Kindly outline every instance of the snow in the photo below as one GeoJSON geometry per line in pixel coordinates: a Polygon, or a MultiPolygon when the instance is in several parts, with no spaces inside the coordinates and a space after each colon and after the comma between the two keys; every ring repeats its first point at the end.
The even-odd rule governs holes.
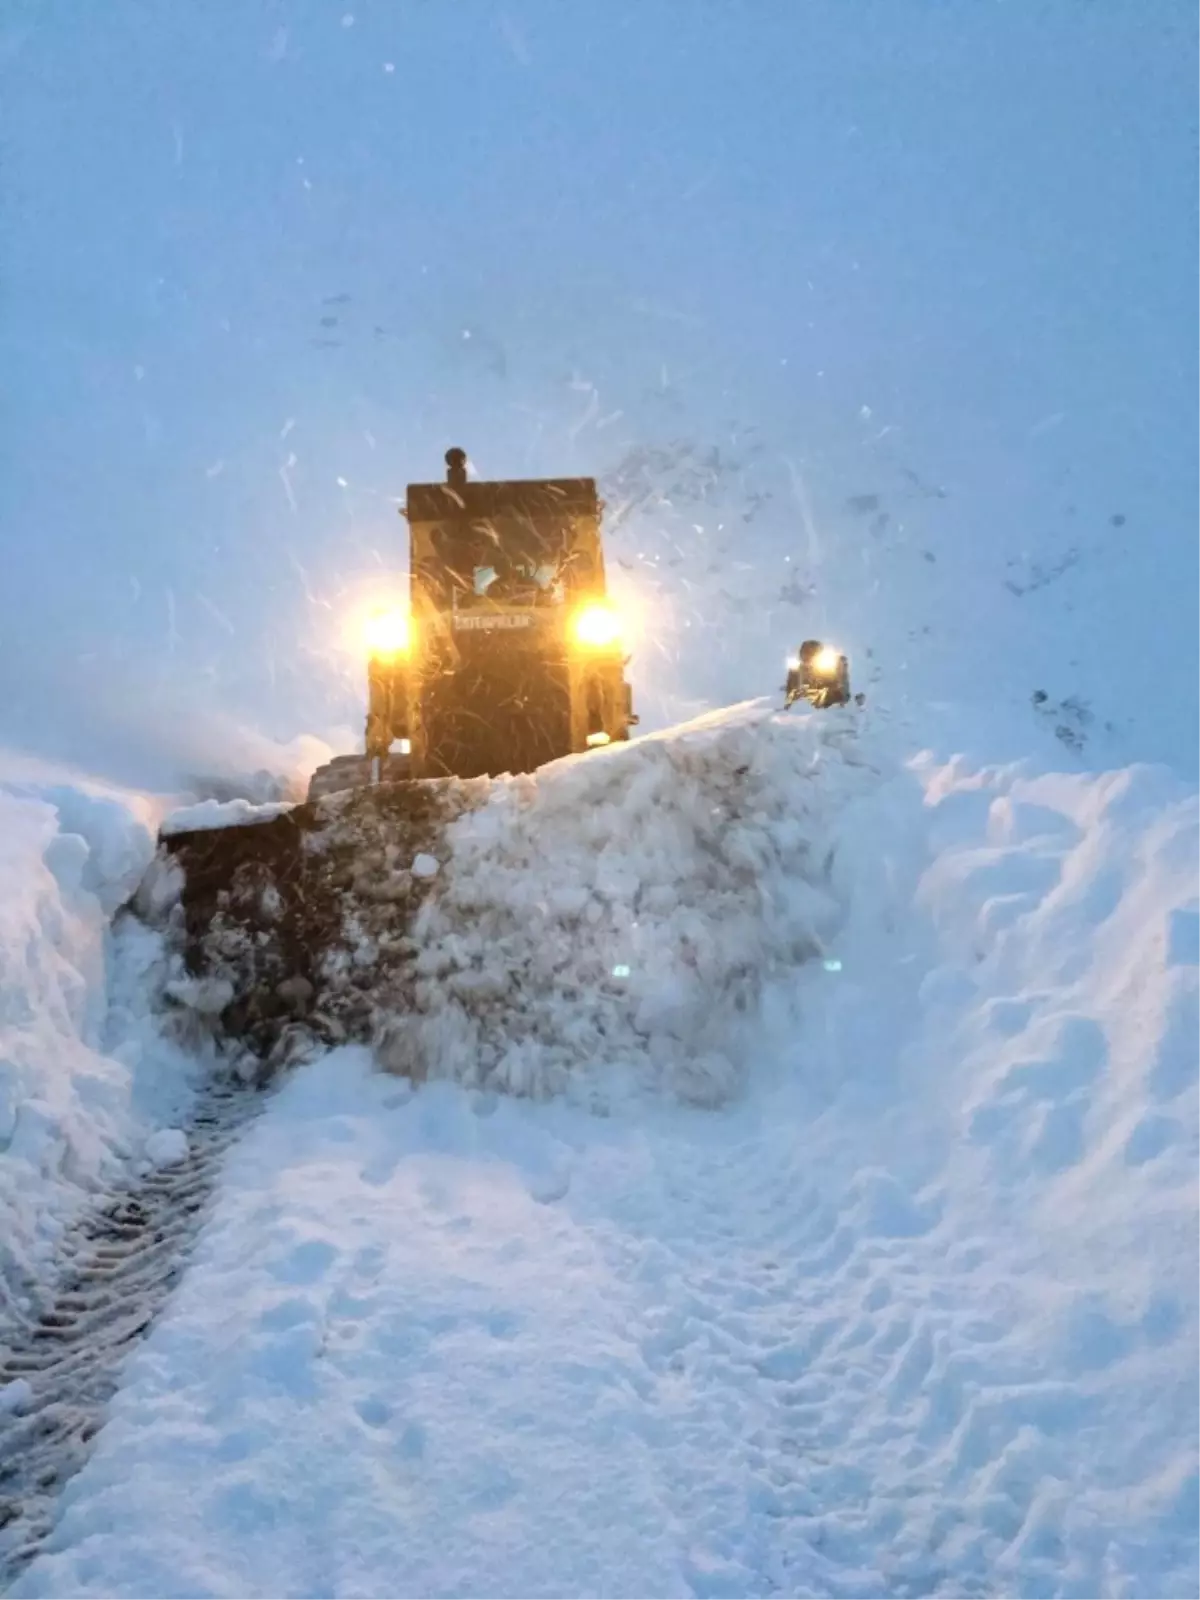
{"type": "Polygon", "coordinates": [[[1139,1207],[1150,1207],[1169,1170],[1183,1180],[1195,1159],[1196,959],[1176,935],[1197,917],[1195,798],[1165,771],[1142,767],[1092,778],[1075,775],[1027,776],[1015,771],[943,772],[936,778],[936,820],[947,814],[947,840],[925,882],[940,930],[961,950],[957,971],[988,992],[988,1007],[976,1014],[976,1034],[957,1038],[966,1063],[978,1052],[989,1061],[970,1114],[970,1140],[1004,1169],[1066,1175],[1075,1198],[1088,1198],[1078,1224],[1111,1223],[1113,1197],[1126,1210],[1136,1179],[1120,1166],[1140,1167],[1150,1127],[1161,1133],[1160,1162],[1139,1207]],[[976,812],[985,838],[970,845],[951,843],[965,809],[976,812]]]}
{"type": "Polygon", "coordinates": [[[152,1166],[159,1168],[178,1164],[186,1160],[189,1150],[188,1139],[181,1129],[174,1128],[164,1128],[153,1133],[146,1141],[144,1149],[145,1156],[152,1166]]]}
{"type": "Polygon", "coordinates": [[[0,778],[0,1304],[24,1295],[50,1271],[61,1234],[89,1201],[112,1184],[147,1132],[186,1107],[202,1063],[162,1037],[151,1006],[156,973],[163,959],[160,941],[136,920],[111,916],[134,892],[153,852],[154,801],[88,783],[24,774],[0,778]]]}
{"type": "Polygon", "coordinates": [[[33,1398],[32,1385],[25,1379],[16,1379],[0,1386],[0,1415],[18,1413],[28,1408],[33,1398]]]}
{"type": "Polygon", "coordinates": [[[449,856],[414,925],[417,980],[411,1001],[392,1023],[380,1049],[385,1066],[417,1079],[447,1075],[474,1086],[534,1095],[567,1092],[595,1107],[650,1087],[690,1103],[715,1104],[737,1093],[757,1049],[755,1002],[764,981],[820,953],[837,926],[838,908],[829,883],[840,808],[869,779],[852,716],[781,713],[756,702],[658,736],[553,763],[532,777],[491,783],[485,802],[452,822],[444,833],[449,856]]]}
{"type": "Polygon", "coordinates": [[[440,865],[436,858],[426,852],[420,852],[414,857],[411,869],[413,876],[419,879],[431,879],[437,875],[440,865]]]}
{"type": "Polygon", "coordinates": [[[70,857],[78,856],[78,886],[94,897],[103,912],[110,915],[131,899],[153,854],[155,836],[166,803],[160,798],[132,791],[54,764],[34,760],[0,749],[0,793],[16,799],[39,801],[53,809],[63,841],[51,848],[57,856],[56,871],[71,876],[70,857]]]}
{"type": "Polygon", "coordinates": [[[184,975],[169,979],[163,987],[167,996],[181,1005],[205,1017],[217,1017],[233,999],[233,989],[228,980],[205,978],[184,975]]]}
{"type": "MultiPolygon", "coordinates": [[[[622,1017],[583,990],[569,1009],[530,952],[587,947],[654,993],[676,982],[666,898],[650,914],[654,984],[607,946],[630,902],[618,853],[697,910],[692,937],[712,989],[728,940],[758,963],[782,930],[820,930],[822,959],[764,962],[736,1069],[716,1110],[627,1092],[595,1115],[564,1097],[538,1102],[449,1081],[414,1084],[379,1074],[366,1051],[344,1048],[297,1070],[230,1156],[217,1209],[171,1304],[133,1357],[91,1461],[67,1488],[51,1544],[9,1591],[15,1595],[190,1594],[1171,1595],[1197,1593],[1197,795],[1163,768],[1086,773],[923,750],[881,719],[848,740],[831,719],[773,718],[746,706],[619,758],[605,753],[494,787],[491,802],[453,825],[420,944],[464,972],[463,942],[478,935],[523,977],[510,1033],[520,1049],[571,1018],[622,1017]],[[741,819],[724,814],[759,899],[726,882],[710,905],[713,837],[698,805],[746,761],[751,798],[741,819]],[[791,816],[823,865],[821,896],[796,858],[761,855],[791,816]],[[606,918],[585,916],[601,890],[606,918]]],[[[483,1003],[468,991],[442,1038],[481,1025],[483,1003]]],[[[695,989],[687,1016],[713,1019],[695,989]]]]}
{"type": "Polygon", "coordinates": [[[174,810],[163,820],[160,831],[165,835],[191,831],[209,830],[239,825],[250,825],[269,821],[293,809],[293,802],[281,801],[254,803],[242,797],[223,801],[209,799],[174,810]]]}

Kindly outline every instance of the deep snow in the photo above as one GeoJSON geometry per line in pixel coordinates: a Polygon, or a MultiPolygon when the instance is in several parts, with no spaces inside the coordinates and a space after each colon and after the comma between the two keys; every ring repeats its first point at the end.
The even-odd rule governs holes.
{"type": "Polygon", "coordinates": [[[535,776],[479,786],[487,798],[450,822],[443,836],[447,858],[411,929],[417,947],[414,991],[379,1043],[384,1066],[419,1080],[447,1075],[471,1086],[536,1095],[564,1093],[597,1109],[649,1089],[685,1103],[719,1104],[739,1090],[760,1047],[757,1003],[765,983],[820,955],[841,919],[831,880],[842,807],[871,779],[870,758],[852,715],[803,716],[753,702],[658,735],[548,765],[535,776]]]}
{"type": "Polygon", "coordinates": [[[157,936],[132,919],[110,920],[135,891],[154,853],[154,832],[165,803],[5,755],[0,761],[0,1306],[37,1288],[54,1262],[56,1242],[92,1197],[106,1190],[126,1164],[142,1160],[144,1141],[187,1113],[193,1083],[210,1065],[169,1039],[153,1006],[165,953],[157,936]]]}
{"type": "MultiPolygon", "coordinates": [[[[864,731],[851,774],[832,743],[801,796],[777,752],[758,806],[779,818],[792,802],[833,844],[820,945],[800,968],[775,967],[755,1001],[756,1049],[721,1109],[682,1108],[625,1094],[601,1118],[560,1099],[544,1105],[444,1082],[418,1087],[376,1072],[361,1051],[334,1052],[297,1073],[230,1158],[219,1206],[175,1298],[134,1359],[92,1460],[66,1491],[60,1525],[13,1595],[54,1594],[1193,1594],[1197,1592],[1197,797],[1161,768],[1065,774],[1028,762],[996,767],[933,749],[905,759],[908,737],[879,719],[864,731]]],[[[481,925],[496,956],[513,960],[540,868],[525,825],[539,784],[498,782],[496,802],[457,824],[422,934],[432,952],[481,925]],[[454,862],[489,865],[486,906],[458,903],[454,862]]],[[[560,833],[540,865],[547,891],[603,894],[594,850],[569,850],[605,812],[622,753],[573,763],[544,779],[560,833]]],[[[664,883],[691,883],[696,843],[629,788],[627,803],[664,883]]],[[[736,753],[761,714],[744,709],[687,734],[694,751],[736,753]]],[[[696,900],[698,943],[728,931],[696,900]]],[[[786,883],[764,883],[760,936],[786,883]]],[[[586,916],[576,927],[570,961],[589,960],[586,916]]],[[[652,934],[676,913],[665,901],[648,909],[652,934]]]]}

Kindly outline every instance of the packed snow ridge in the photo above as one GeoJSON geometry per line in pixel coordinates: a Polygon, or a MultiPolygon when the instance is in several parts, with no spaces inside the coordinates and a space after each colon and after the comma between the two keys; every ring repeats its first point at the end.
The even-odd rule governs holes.
{"type": "Polygon", "coordinates": [[[569,1093],[594,1105],[610,1105],[616,1095],[653,1088],[690,1103],[717,1104],[741,1088],[757,1049],[757,1001],[765,983],[819,955],[841,920],[835,881],[839,811],[868,778],[852,717],[795,718],[752,704],[657,737],[552,764],[534,776],[473,786],[472,806],[445,829],[445,866],[428,856],[411,863],[414,875],[438,879],[413,925],[417,978],[411,1006],[385,1026],[379,1052],[388,1069],[419,1079],[448,1076],[472,1086],[526,1094],[569,1093]]]}

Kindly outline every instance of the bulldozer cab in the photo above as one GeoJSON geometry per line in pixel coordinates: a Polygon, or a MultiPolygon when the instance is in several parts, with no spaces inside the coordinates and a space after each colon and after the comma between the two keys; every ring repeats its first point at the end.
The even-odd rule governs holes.
{"type": "Polygon", "coordinates": [[[564,606],[584,595],[604,593],[605,583],[600,530],[601,506],[593,479],[521,480],[473,483],[458,475],[452,461],[447,482],[408,486],[406,513],[410,531],[411,598],[414,622],[429,616],[484,609],[502,602],[514,606],[564,606]]]}
{"type": "Polygon", "coordinates": [[[370,659],[367,758],[384,763],[398,740],[407,748],[408,772],[414,777],[468,777],[532,771],[549,760],[628,737],[634,718],[619,625],[607,598],[601,535],[602,506],[593,478],[481,481],[468,479],[464,452],[450,450],[445,482],[409,484],[405,511],[410,537],[410,624],[404,649],[370,659]]]}

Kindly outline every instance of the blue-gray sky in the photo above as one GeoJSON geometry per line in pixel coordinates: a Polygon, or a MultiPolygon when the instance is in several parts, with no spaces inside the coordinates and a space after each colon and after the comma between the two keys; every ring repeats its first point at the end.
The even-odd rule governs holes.
{"type": "Polygon", "coordinates": [[[917,697],[1003,679],[1015,697],[1087,695],[1120,755],[1196,764],[1196,147],[1194,6],[1181,0],[502,0],[206,0],[200,5],[10,0],[0,11],[0,543],[0,739],[141,782],[169,782],[172,765],[211,761],[234,727],[272,739],[355,730],[362,685],[340,634],[349,609],[402,563],[404,483],[439,475],[445,446],[462,442],[484,475],[596,472],[624,514],[613,540],[645,625],[634,676],[652,718],[773,689],[784,649],[818,624],[873,655],[874,691],[917,697]]]}

